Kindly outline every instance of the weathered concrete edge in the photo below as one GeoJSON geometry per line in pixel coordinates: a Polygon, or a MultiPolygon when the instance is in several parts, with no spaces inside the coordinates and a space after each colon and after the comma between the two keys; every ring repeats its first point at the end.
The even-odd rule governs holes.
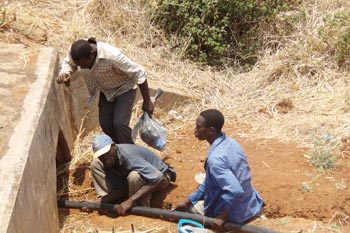
{"type": "Polygon", "coordinates": [[[26,232],[30,229],[31,232],[58,232],[58,219],[56,199],[56,168],[55,159],[58,136],[60,129],[66,138],[70,148],[72,148],[74,134],[68,114],[68,108],[65,103],[63,88],[52,81],[58,70],[58,53],[52,48],[45,48],[40,50],[37,58],[36,75],[36,81],[31,84],[26,95],[23,105],[21,117],[9,141],[9,148],[6,154],[2,157],[0,165],[0,181],[3,185],[0,186],[0,199],[3,203],[0,207],[0,232],[26,232]]]}

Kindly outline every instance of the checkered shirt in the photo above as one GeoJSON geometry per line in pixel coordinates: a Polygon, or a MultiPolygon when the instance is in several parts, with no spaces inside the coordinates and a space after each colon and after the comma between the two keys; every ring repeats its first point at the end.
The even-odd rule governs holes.
{"type": "MultiPolygon", "coordinates": [[[[81,69],[81,71],[90,95],[89,103],[91,103],[96,97],[99,92],[100,91],[104,93],[108,101],[113,101],[118,96],[132,89],[136,89],[138,84],[142,84],[146,79],[144,67],[132,61],[117,48],[102,42],[97,42],[97,57],[91,69],[81,69]]],[[[71,57],[70,52],[62,62],[60,74],[65,73],[70,75],[76,71],[77,69],[71,57]]]]}

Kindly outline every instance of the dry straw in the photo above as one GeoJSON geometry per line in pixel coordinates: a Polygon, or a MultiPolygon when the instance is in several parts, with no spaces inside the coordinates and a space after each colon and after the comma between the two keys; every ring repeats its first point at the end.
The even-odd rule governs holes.
{"type": "MultiPolygon", "coordinates": [[[[200,110],[207,108],[220,108],[233,125],[245,124],[251,126],[249,131],[242,132],[237,128],[237,133],[243,133],[250,138],[272,138],[284,141],[296,141],[302,146],[311,146],[311,137],[328,132],[338,139],[349,136],[349,120],[350,102],[348,78],[348,72],[339,70],[334,59],[330,59],[330,51],[318,36],[318,30],[323,25],[324,17],[343,9],[350,4],[346,1],[303,1],[305,11],[293,25],[294,31],[287,36],[278,36],[266,30],[261,32],[262,43],[266,49],[260,54],[258,63],[249,71],[243,73],[230,67],[220,72],[210,67],[201,67],[191,62],[179,60],[169,49],[161,33],[150,23],[148,9],[139,1],[100,1],[96,0],[83,1],[15,1],[5,4],[8,19],[15,15],[15,19],[11,23],[11,29],[49,46],[55,47],[63,57],[72,42],[77,39],[92,36],[120,47],[128,56],[145,66],[150,80],[180,91],[191,97],[186,106],[176,109],[184,118],[192,121],[200,110]],[[293,106],[282,114],[277,107],[285,100],[290,100],[293,106]],[[271,51],[270,43],[278,45],[276,51],[271,51]]],[[[183,120],[178,127],[187,127],[183,120]]]]}
{"type": "MultiPolygon", "coordinates": [[[[267,30],[261,31],[261,42],[266,49],[260,53],[258,63],[248,71],[243,72],[230,68],[219,71],[210,67],[203,67],[188,61],[179,60],[170,49],[161,32],[150,23],[148,9],[141,1],[119,0],[89,0],[85,1],[73,0],[69,1],[49,0],[3,1],[0,6],[2,14],[0,28],[1,39],[10,42],[20,42],[35,46],[39,44],[56,47],[62,57],[74,40],[93,36],[100,40],[113,44],[121,48],[123,52],[137,62],[144,65],[150,80],[164,86],[176,89],[190,97],[190,101],[174,109],[181,116],[181,120],[175,121],[166,112],[162,116],[162,120],[167,126],[170,134],[191,124],[200,110],[211,108],[217,108],[222,110],[230,123],[235,126],[237,134],[253,139],[258,138],[272,138],[287,142],[297,142],[301,147],[312,146],[312,138],[325,134],[330,135],[338,141],[343,137],[350,137],[350,97],[349,72],[338,68],[330,48],[320,39],[318,32],[324,23],[324,18],[350,7],[349,0],[312,0],[302,1],[303,14],[297,16],[292,26],[295,30],[283,37],[267,30]],[[243,129],[239,129],[240,125],[249,125],[243,129]],[[272,50],[270,44],[276,45],[272,50]]],[[[90,156],[88,150],[91,133],[89,136],[83,139],[78,137],[77,142],[82,145],[75,149],[74,154],[87,156],[83,158],[74,157],[69,169],[90,156]]],[[[67,184],[70,193],[71,184],[67,184]]],[[[153,4],[154,0],[147,2],[153,4]]]]}

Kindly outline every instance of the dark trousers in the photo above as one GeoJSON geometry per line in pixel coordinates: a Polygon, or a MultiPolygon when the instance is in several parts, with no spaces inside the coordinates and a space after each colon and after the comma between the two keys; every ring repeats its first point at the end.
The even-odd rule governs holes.
{"type": "Polygon", "coordinates": [[[131,129],[129,126],[130,121],[134,102],[136,94],[136,89],[133,89],[119,96],[112,102],[107,101],[105,95],[100,91],[99,108],[99,119],[100,125],[105,134],[111,137],[114,142],[118,144],[124,143],[133,144],[134,143],[131,137],[131,129]]]}

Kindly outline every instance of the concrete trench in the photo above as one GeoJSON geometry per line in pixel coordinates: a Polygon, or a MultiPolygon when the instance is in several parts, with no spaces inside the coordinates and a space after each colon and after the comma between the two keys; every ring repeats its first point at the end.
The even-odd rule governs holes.
{"type": "MultiPolygon", "coordinates": [[[[80,124],[83,117],[85,132],[89,132],[98,125],[97,114],[97,103],[87,110],[85,103],[88,95],[83,79],[78,77],[72,82],[70,87],[57,84],[54,79],[58,73],[60,59],[56,50],[51,48],[32,49],[20,44],[0,44],[0,94],[1,98],[0,105],[0,202],[0,232],[12,233],[31,232],[59,232],[59,223],[57,203],[56,176],[56,169],[60,163],[70,162],[74,141],[77,135],[80,124]]],[[[171,89],[166,89],[157,106],[169,111],[174,104],[187,98],[171,89]]],[[[159,86],[149,81],[152,92],[159,86]]]]}

